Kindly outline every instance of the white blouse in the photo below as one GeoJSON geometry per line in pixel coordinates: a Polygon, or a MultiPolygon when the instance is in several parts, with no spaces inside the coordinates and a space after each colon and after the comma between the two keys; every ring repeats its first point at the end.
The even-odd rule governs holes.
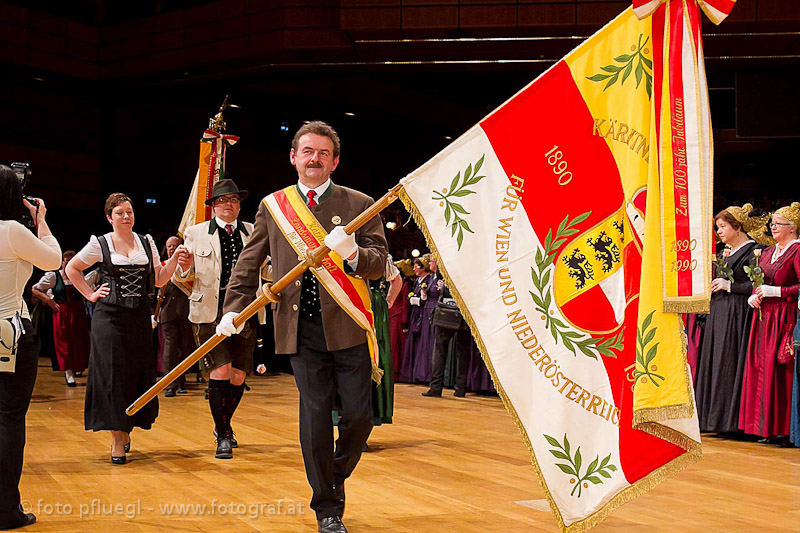
{"type": "Polygon", "coordinates": [[[0,222],[0,319],[11,318],[18,311],[23,318],[29,318],[27,307],[23,303],[22,295],[25,286],[33,271],[33,265],[43,270],[56,270],[60,268],[62,260],[60,247],[55,237],[49,236],[39,239],[32,232],[16,221],[5,220],[0,222]]]}
{"type": "MultiPolygon", "coordinates": [[[[44,273],[44,274],[36,284],[34,284],[32,288],[37,289],[52,297],[52,290],[55,286],[57,282],[56,273],[55,271],[49,271],[44,273]]],[[[85,281],[91,286],[96,285],[99,278],[99,274],[98,270],[92,270],[84,276],[85,281]]],[[[63,271],[61,272],[62,280],[65,286],[71,286],[72,283],[63,271]]]]}
{"type": "Polygon", "coordinates": [[[780,248],[778,244],[775,245],[775,250],[771,258],[771,264],[774,264],[787,250],[791,248],[793,244],[800,243],[800,239],[796,239],[789,242],[784,248],[780,248]]]}
{"type": "MultiPolygon", "coordinates": [[[[111,237],[111,233],[108,233],[103,236],[107,241],[111,257],[112,264],[119,265],[143,265],[147,264],[147,255],[138,234],[134,234],[137,251],[132,257],[117,253],[111,237]]],[[[81,261],[90,266],[103,260],[101,247],[97,237],[93,235],[88,243],[78,252],[77,256],[81,261]]],[[[149,243],[152,254],[154,268],[160,264],[160,259],[158,251],[152,237],[148,234],[146,237],[149,243]]]]}

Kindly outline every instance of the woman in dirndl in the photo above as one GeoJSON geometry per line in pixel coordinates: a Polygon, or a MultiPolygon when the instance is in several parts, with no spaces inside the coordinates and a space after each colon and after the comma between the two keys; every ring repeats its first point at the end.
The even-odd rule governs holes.
{"type": "Polygon", "coordinates": [[[111,431],[111,463],[118,465],[126,463],[126,454],[130,449],[130,433],[134,427],[150,429],[158,414],[158,403],[155,399],[146,405],[132,417],[125,413],[126,408],[156,382],[156,358],[153,345],[150,298],[154,285],[163,286],[171,277],[185,248],[181,246],[163,267],[155,244],[149,235],[141,235],[133,232],[134,214],[130,198],[122,193],[112,193],[105,202],[105,214],[114,231],[98,237],[93,235],[89,242],[67,265],[66,272],[75,287],[86,299],[96,303],[92,321],[91,350],[84,416],[85,430],[111,431]],[[100,263],[100,286],[94,292],[85,281],[81,272],[96,263],[100,263]]]}
{"type": "Polygon", "coordinates": [[[415,258],[412,263],[416,278],[413,289],[408,296],[411,309],[408,323],[409,329],[406,338],[403,356],[397,381],[412,383],[426,383],[430,382],[431,365],[435,338],[434,327],[431,323],[431,316],[439,297],[439,290],[436,275],[430,271],[428,258],[415,258]]]}
{"type": "Polygon", "coordinates": [[[792,336],[797,317],[798,303],[798,292],[800,288],[800,240],[797,235],[800,222],[800,203],[795,202],[788,206],[779,209],[772,215],[771,228],[776,245],[765,249],[760,258],[760,265],[763,270],[764,283],[754,287],[754,293],[748,300],[748,304],[755,309],[744,372],[739,427],[746,433],[763,437],[760,442],[777,445],[782,447],[791,446],[790,441],[791,400],[794,369],[794,351],[792,347],[792,336]]]}

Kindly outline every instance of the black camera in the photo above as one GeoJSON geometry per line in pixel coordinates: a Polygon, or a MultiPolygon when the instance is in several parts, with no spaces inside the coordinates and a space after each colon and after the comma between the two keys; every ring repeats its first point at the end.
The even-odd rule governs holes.
{"type": "MultiPolygon", "coordinates": [[[[29,163],[23,162],[12,162],[10,167],[16,174],[23,192],[32,174],[29,163]]],[[[26,226],[32,229],[35,228],[35,221],[28,210],[24,208],[22,218],[22,223],[26,226]]],[[[32,197],[23,194],[23,198],[38,208],[39,202],[32,197]]]]}

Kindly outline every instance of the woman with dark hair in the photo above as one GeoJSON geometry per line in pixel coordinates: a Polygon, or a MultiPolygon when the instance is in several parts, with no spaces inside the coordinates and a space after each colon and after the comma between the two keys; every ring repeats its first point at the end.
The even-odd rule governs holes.
{"type": "Polygon", "coordinates": [[[411,309],[408,323],[409,325],[400,371],[397,381],[412,383],[426,383],[430,382],[431,365],[435,338],[431,317],[433,310],[436,306],[440,292],[435,274],[431,272],[427,258],[414,258],[412,265],[416,278],[412,291],[408,296],[411,309]]]}
{"type": "Polygon", "coordinates": [[[105,214],[114,231],[99,237],[93,235],[89,242],[67,265],[66,272],[75,287],[86,299],[95,303],[91,335],[91,352],[84,413],[85,429],[95,431],[110,430],[112,435],[111,462],[117,465],[126,463],[126,454],[130,449],[130,433],[134,426],[149,430],[158,414],[157,400],[151,402],[132,417],[127,416],[124,409],[156,382],[156,362],[152,340],[150,296],[154,285],[163,286],[171,277],[185,248],[181,245],[163,267],[155,244],[149,235],[139,235],[133,231],[134,214],[130,198],[121,193],[112,193],[105,202],[105,214]],[[101,285],[94,292],[85,281],[81,272],[96,263],[100,263],[101,285]]]}
{"type": "Polygon", "coordinates": [[[65,379],[67,387],[76,387],[75,374],[82,372],[87,368],[89,357],[89,325],[83,298],[67,277],[64,270],[69,261],[77,254],[72,250],[68,250],[63,253],[62,270],[46,272],[32,288],[32,293],[45,305],[49,306],[54,314],[52,327],[56,357],[59,370],[65,372],[65,379]]]}
{"type": "Polygon", "coordinates": [[[738,426],[743,374],[753,312],[746,302],[754,286],[743,269],[754,261],[754,250],[763,248],[747,235],[765,223],[764,218],[750,216],[753,206],[746,203],[743,207],[732,206],[718,213],[715,218],[717,233],[725,248],[718,256],[714,279],[711,284],[712,296],[699,358],[695,386],[695,391],[699,421],[701,431],[728,434],[739,433],[738,426]]]}
{"type": "Polygon", "coordinates": [[[58,269],[61,259],[61,251],[45,220],[46,208],[41,199],[32,203],[23,199],[21,185],[17,176],[9,167],[0,165],[0,319],[10,321],[15,331],[1,341],[7,346],[16,345],[16,363],[4,362],[0,367],[0,529],[6,530],[27,526],[37,521],[35,516],[22,510],[18,483],[22,472],[25,440],[25,419],[35,383],[38,363],[39,341],[34,331],[22,294],[26,283],[32,274],[34,266],[44,270],[58,269]],[[25,207],[36,224],[37,236],[20,223],[25,207]]]}
{"type": "Polygon", "coordinates": [[[756,286],[747,303],[761,312],[754,312],[744,373],[742,398],[739,427],[747,433],[764,437],[761,442],[789,446],[792,386],[794,369],[794,355],[791,341],[798,308],[798,292],[800,288],[800,241],[797,236],[800,223],[800,203],[796,202],[779,209],[772,215],[771,228],[776,244],[764,250],[759,263],[763,271],[763,284],[756,286]]]}

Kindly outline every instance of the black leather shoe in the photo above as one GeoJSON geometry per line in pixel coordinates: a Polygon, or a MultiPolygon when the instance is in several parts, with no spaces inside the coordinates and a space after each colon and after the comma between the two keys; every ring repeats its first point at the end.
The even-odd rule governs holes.
{"type": "Polygon", "coordinates": [[[24,519],[15,525],[5,526],[0,527],[0,530],[11,530],[28,526],[34,524],[37,520],[35,515],[32,513],[27,513],[24,515],[24,519]]]}
{"type": "Polygon", "coordinates": [[[454,393],[455,398],[456,397],[463,398],[466,396],[466,391],[464,390],[456,390],[454,393]]]}
{"type": "Polygon", "coordinates": [[[167,389],[165,392],[165,397],[175,397],[176,395],[176,393],[174,389],[167,389]]]}
{"type": "Polygon", "coordinates": [[[131,442],[130,441],[124,445],[124,449],[125,453],[130,453],[131,446],[131,442]]]}
{"type": "Polygon", "coordinates": [[[115,465],[125,465],[127,461],[126,457],[124,454],[123,456],[115,457],[116,456],[111,456],[111,463],[115,465]]]}
{"type": "Polygon", "coordinates": [[[429,397],[441,397],[442,395],[441,391],[437,392],[430,389],[428,391],[421,393],[422,396],[429,397]]]}
{"type": "MultiPolygon", "coordinates": [[[[235,438],[235,431],[234,433],[232,429],[231,432],[231,436],[229,439],[231,443],[231,447],[233,448],[237,448],[239,447],[238,442],[235,438]]],[[[214,429],[213,431],[213,435],[216,439],[218,437],[216,429],[214,429]]]]}
{"type": "Polygon", "coordinates": [[[217,440],[217,446],[215,456],[215,458],[220,459],[233,459],[233,452],[231,444],[231,440],[228,438],[221,438],[217,440]]]}
{"type": "Polygon", "coordinates": [[[183,395],[188,394],[187,390],[185,388],[181,387],[179,387],[176,391],[177,394],[183,395]]]}
{"type": "Polygon", "coordinates": [[[318,520],[318,533],[347,533],[347,530],[339,516],[331,516],[333,517],[328,517],[318,520]]]}

